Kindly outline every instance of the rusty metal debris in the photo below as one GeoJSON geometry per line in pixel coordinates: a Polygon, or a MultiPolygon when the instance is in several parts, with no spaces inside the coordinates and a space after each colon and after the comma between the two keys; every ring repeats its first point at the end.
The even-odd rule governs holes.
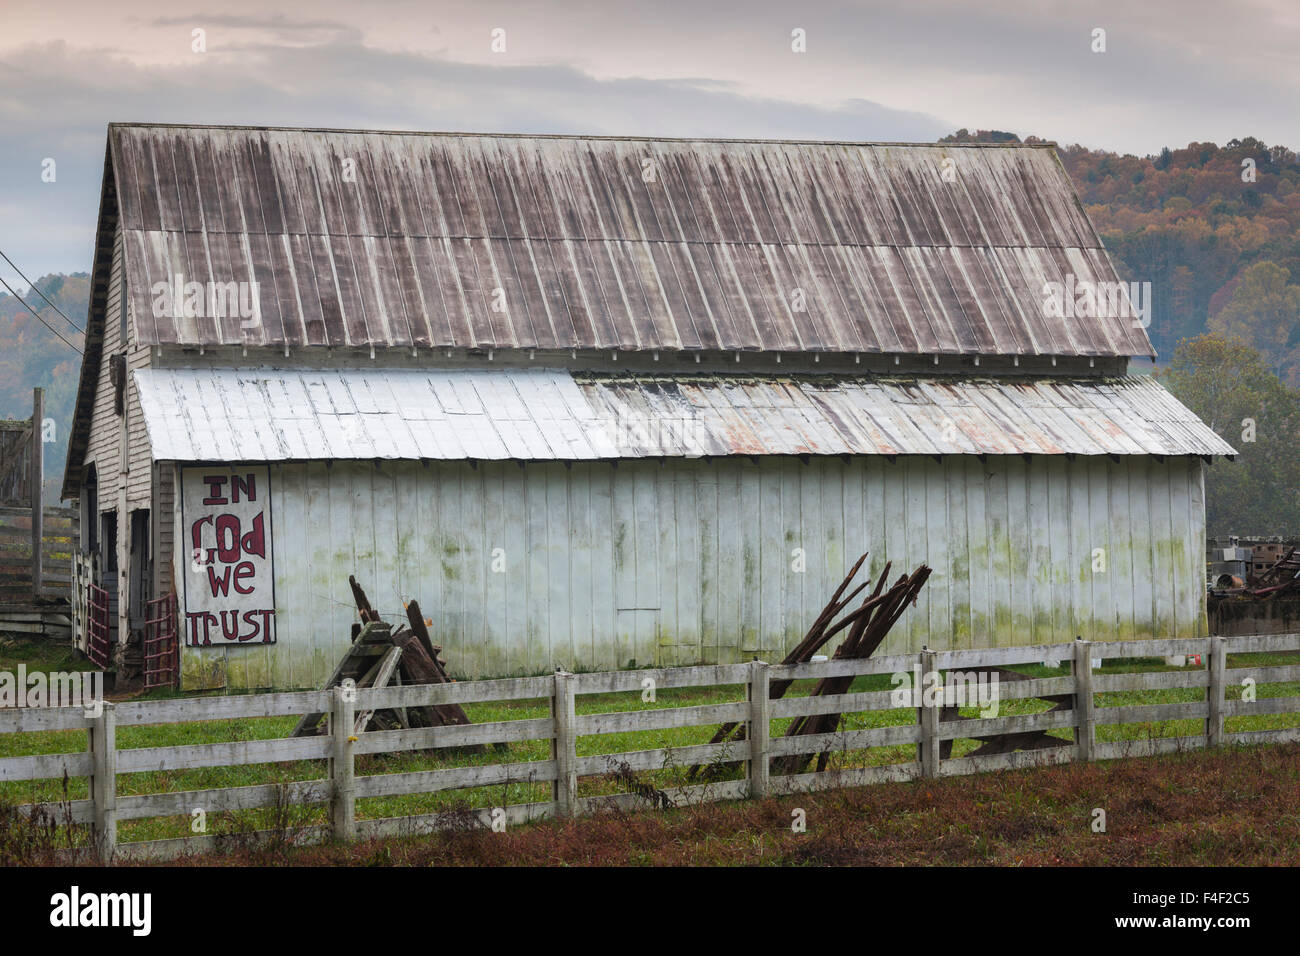
{"type": "Polygon", "coordinates": [[[1273,564],[1258,573],[1249,575],[1244,583],[1237,576],[1220,575],[1211,594],[1214,599],[1231,598],[1254,600],[1267,600],[1287,592],[1300,594],[1300,549],[1293,547],[1288,550],[1273,564]]]}

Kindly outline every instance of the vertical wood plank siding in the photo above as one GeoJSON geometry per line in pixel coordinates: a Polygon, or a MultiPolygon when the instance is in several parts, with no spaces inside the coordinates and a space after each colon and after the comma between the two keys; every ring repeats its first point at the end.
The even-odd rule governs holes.
{"type": "Polygon", "coordinates": [[[121,351],[120,326],[117,320],[121,306],[122,290],[122,233],[119,227],[114,243],[105,314],[103,338],[103,360],[99,367],[93,412],[91,417],[89,442],[85,461],[95,463],[99,485],[99,511],[108,511],[116,508],[116,495],[121,463],[120,443],[121,439],[120,421],[114,411],[114,390],[110,380],[110,357],[121,351]]]}
{"type": "Polygon", "coordinates": [[[775,661],[798,639],[859,552],[870,551],[873,575],[890,559],[897,575],[923,561],[935,568],[918,606],[907,613],[881,653],[1067,642],[1204,636],[1202,464],[1194,458],[1099,457],[902,457],[895,459],[786,458],[646,461],[529,464],[499,463],[293,463],[272,465],[278,645],[186,652],[186,686],[307,687],[323,682],[347,644],[353,611],[346,578],[354,572],[387,619],[400,620],[403,600],[418,598],[455,674],[467,677],[518,675],[554,669],[739,662],[753,655],[775,661]],[[794,571],[795,548],[803,548],[806,571],[794,571]],[[1094,570],[1094,549],[1104,549],[1104,570],[1094,570]]]}
{"type": "MultiPolygon", "coordinates": [[[[128,340],[124,342],[120,334],[124,284],[123,267],[123,238],[120,228],[115,239],[104,323],[103,354],[105,360],[100,363],[86,461],[95,463],[99,488],[99,508],[101,512],[115,510],[118,505],[118,491],[125,489],[127,508],[147,508],[151,506],[152,490],[152,465],[147,432],[132,372],[150,366],[149,347],[136,345],[128,329],[128,340]],[[127,471],[123,471],[123,420],[115,412],[115,389],[110,378],[110,356],[127,351],[127,377],[125,401],[127,471]]],[[[119,517],[119,535],[125,526],[129,532],[126,515],[119,517]]]]}

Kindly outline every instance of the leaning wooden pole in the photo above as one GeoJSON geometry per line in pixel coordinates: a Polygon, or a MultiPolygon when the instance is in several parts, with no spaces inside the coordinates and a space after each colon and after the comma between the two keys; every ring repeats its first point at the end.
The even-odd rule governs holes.
{"type": "MultiPolygon", "coordinates": [[[[873,654],[908,607],[913,606],[932,570],[922,564],[910,575],[902,577],[883,596],[883,600],[875,606],[870,616],[860,618],[835,653],[835,659],[865,659],[873,654]]],[[[831,734],[837,729],[841,716],[838,712],[796,718],[786,729],[785,736],[831,734]]],[[[848,693],[855,679],[851,674],[820,679],[809,696],[834,696],[848,693]]],[[[800,773],[812,758],[812,754],[791,754],[778,759],[773,769],[782,774],[800,773]]],[[[817,771],[824,770],[830,754],[824,751],[817,755],[817,771]]]]}
{"type": "Polygon", "coordinates": [[[44,473],[42,427],[44,416],[44,402],[43,389],[37,386],[34,390],[31,434],[30,463],[31,524],[33,597],[38,602],[43,596],[43,491],[44,473]]]}
{"type": "MultiPolygon", "coordinates": [[[[780,663],[787,665],[806,662],[831,639],[845,627],[851,625],[855,615],[863,613],[862,607],[855,611],[847,618],[831,626],[840,614],[871,582],[869,578],[857,586],[846,597],[844,594],[868,558],[868,552],[859,557],[798,645],[787,654],[780,663]]],[[[731,722],[722,725],[711,740],[712,744],[722,743],[734,735],[736,740],[744,739],[744,727],[741,723],[731,722]]],[[[790,680],[777,680],[769,684],[769,699],[779,699],[794,682],[790,680]]],[[[702,764],[689,767],[688,778],[696,778],[705,770],[702,764]]],[[[879,598],[880,584],[864,604],[868,605],[879,598]]],[[[890,565],[886,564],[881,581],[887,577],[890,565]]]]}

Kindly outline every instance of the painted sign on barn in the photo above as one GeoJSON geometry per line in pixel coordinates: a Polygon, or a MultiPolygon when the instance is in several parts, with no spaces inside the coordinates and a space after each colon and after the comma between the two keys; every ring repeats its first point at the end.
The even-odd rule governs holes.
{"type": "Polygon", "coordinates": [[[275,643],[275,612],[269,472],[265,466],[242,467],[201,466],[182,468],[182,521],[184,545],[189,559],[184,588],[184,633],[187,646],[222,646],[275,643]]]}

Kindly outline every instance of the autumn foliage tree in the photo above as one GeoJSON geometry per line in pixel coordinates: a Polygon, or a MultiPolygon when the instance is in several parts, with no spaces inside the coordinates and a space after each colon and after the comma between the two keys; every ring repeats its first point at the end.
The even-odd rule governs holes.
{"type": "Polygon", "coordinates": [[[1211,332],[1180,343],[1168,370],[1159,377],[1169,390],[1239,452],[1235,461],[1216,460],[1207,471],[1206,486],[1207,533],[1212,534],[1300,534],[1300,457],[1295,452],[1300,429],[1300,393],[1280,380],[1262,353],[1241,340],[1211,332]]]}
{"type": "Polygon", "coordinates": [[[1226,304],[1208,323],[1209,329],[1228,338],[1235,338],[1253,346],[1266,355],[1272,368],[1292,386],[1300,385],[1300,344],[1296,341],[1300,333],[1300,287],[1288,284],[1291,271],[1270,261],[1262,261],[1245,268],[1226,304]]]}
{"type": "MultiPolygon", "coordinates": [[[[0,289],[0,418],[25,419],[31,416],[33,387],[44,387],[46,416],[54,420],[54,441],[45,446],[47,504],[54,504],[61,481],[81,365],[80,352],[66,344],[30,313],[17,298],[0,289]]],[[[67,316],[82,326],[86,319],[90,289],[89,276],[83,273],[71,275],[49,275],[36,280],[36,285],[67,316]]],[[[56,329],[78,350],[83,344],[83,337],[34,291],[22,296],[49,325],[56,329]]]]}
{"type": "MultiPolygon", "coordinates": [[[[1249,269],[1269,261],[1289,273],[1283,285],[1300,283],[1300,160],[1292,149],[1247,137],[1224,144],[1193,142],[1182,148],[1165,148],[1156,156],[1125,155],[1074,145],[1061,147],[1057,154],[1124,280],[1152,283],[1152,322],[1148,332],[1157,351],[1166,362],[1178,343],[1215,327],[1207,324],[1233,296],[1249,269]]],[[[1246,341],[1267,352],[1270,364],[1289,378],[1300,365],[1300,357],[1277,355],[1273,349],[1295,350],[1296,341],[1281,344],[1248,337],[1246,341]]],[[[1013,142],[1021,138],[1006,132],[960,130],[946,141],[1013,142]]]]}

